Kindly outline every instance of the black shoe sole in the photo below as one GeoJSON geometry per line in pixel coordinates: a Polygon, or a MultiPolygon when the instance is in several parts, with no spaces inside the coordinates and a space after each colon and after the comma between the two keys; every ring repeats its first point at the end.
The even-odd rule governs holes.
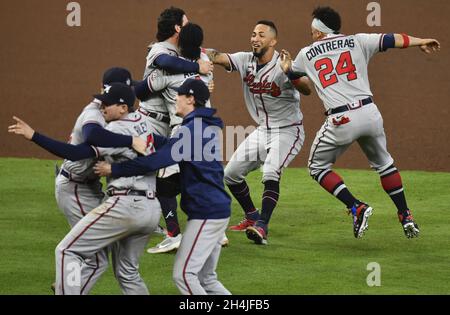
{"type": "Polygon", "coordinates": [[[251,227],[249,227],[248,229],[247,227],[246,234],[247,238],[255,242],[256,244],[261,245],[267,245],[267,240],[264,239],[256,230],[251,227]]]}

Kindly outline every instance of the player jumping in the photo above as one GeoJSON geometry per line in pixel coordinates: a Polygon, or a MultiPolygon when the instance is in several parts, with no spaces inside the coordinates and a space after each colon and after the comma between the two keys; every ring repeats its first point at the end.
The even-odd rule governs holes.
{"type": "Polygon", "coordinates": [[[379,173],[382,186],[396,206],[400,222],[407,237],[410,238],[419,236],[419,227],[415,222],[407,204],[400,175],[387,148],[382,116],[374,102],[368,79],[368,62],[375,53],[385,51],[390,48],[399,48],[418,47],[427,54],[441,49],[439,42],[434,39],[422,39],[402,34],[367,34],[345,35],[340,33],[341,19],[338,13],[329,7],[318,7],[313,11],[312,32],[313,44],[300,50],[293,64],[288,51],[282,51],[282,68],[287,73],[305,72],[313,82],[317,92],[325,105],[327,119],[317,134],[311,149],[308,165],[312,177],[325,189],[345,204],[353,216],[354,237],[361,238],[368,226],[368,220],[373,210],[369,205],[355,198],[345,185],[341,177],[330,169],[336,160],[356,140],[367,157],[372,168],[379,173]]]}
{"type": "Polygon", "coordinates": [[[229,228],[235,231],[246,231],[247,237],[257,244],[267,244],[268,224],[279,198],[280,186],[279,182],[283,171],[300,151],[304,140],[303,118],[300,108],[300,96],[299,91],[307,96],[311,91],[308,78],[297,75],[286,75],[280,68],[280,54],[275,49],[278,34],[277,29],[272,21],[258,21],[253,31],[251,37],[252,52],[240,52],[232,54],[221,53],[210,50],[208,54],[213,63],[218,64],[231,71],[238,71],[242,79],[245,101],[252,118],[259,124],[258,128],[254,131],[241,143],[225,168],[225,181],[228,187],[245,212],[245,219],[238,225],[229,228]],[[256,209],[250,196],[250,191],[245,179],[248,173],[262,165],[263,171],[263,177],[264,189],[261,214],[256,209]]]}

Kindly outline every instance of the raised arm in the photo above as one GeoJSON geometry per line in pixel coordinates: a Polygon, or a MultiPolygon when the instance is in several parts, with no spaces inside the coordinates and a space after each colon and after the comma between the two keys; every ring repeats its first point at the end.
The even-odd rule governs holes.
{"type": "Polygon", "coordinates": [[[205,52],[210,60],[215,64],[219,65],[223,67],[230,72],[231,68],[230,61],[226,53],[222,53],[214,49],[205,49],[205,52]]]}
{"type": "Polygon", "coordinates": [[[305,73],[295,73],[291,71],[292,65],[292,59],[290,53],[286,50],[282,50],[280,56],[281,58],[280,65],[282,69],[286,74],[291,81],[294,86],[301,94],[306,95],[310,95],[312,91],[313,87],[312,83],[306,75],[305,73]]]}

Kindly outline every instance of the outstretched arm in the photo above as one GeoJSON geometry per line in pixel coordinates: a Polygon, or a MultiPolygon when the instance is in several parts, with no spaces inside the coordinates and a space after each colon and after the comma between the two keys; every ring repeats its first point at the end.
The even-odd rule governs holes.
{"type": "Polygon", "coordinates": [[[425,39],[413,37],[405,34],[394,34],[395,46],[393,47],[398,48],[419,47],[422,51],[428,54],[439,51],[440,49],[440,43],[435,39],[425,39]]]}
{"type": "Polygon", "coordinates": [[[177,57],[166,54],[162,54],[155,59],[154,64],[160,68],[167,71],[171,73],[198,73],[206,75],[213,71],[213,67],[211,62],[205,61],[200,59],[196,62],[194,62],[177,57]]]}
{"type": "Polygon", "coordinates": [[[223,67],[228,71],[232,70],[231,68],[230,61],[226,53],[222,53],[214,49],[205,49],[205,52],[210,60],[215,64],[217,64],[223,67]]]}
{"type": "Polygon", "coordinates": [[[8,127],[8,132],[13,133],[24,136],[25,139],[30,140],[34,142],[49,152],[62,158],[68,159],[74,161],[76,161],[96,156],[96,151],[89,145],[85,143],[78,145],[73,145],[51,139],[34,131],[28,124],[19,118],[14,116],[13,118],[17,123],[8,127]]]}

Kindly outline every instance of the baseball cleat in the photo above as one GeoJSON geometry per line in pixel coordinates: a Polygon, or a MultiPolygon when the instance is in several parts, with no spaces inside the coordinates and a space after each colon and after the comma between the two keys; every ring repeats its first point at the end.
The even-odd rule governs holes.
{"type": "Polygon", "coordinates": [[[147,253],[153,254],[170,252],[170,251],[178,249],[180,245],[182,237],[181,233],[174,237],[167,236],[167,237],[160,243],[155,246],[155,247],[147,249],[147,253]]]}
{"type": "Polygon", "coordinates": [[[246,218],[244,218],[238,225],[234,225],[229,227],[228,229],[231,231],[246,231],[247,228],[254,225],[256,222],[257,221],[250,220],[246,218]]]}
{"type": "Polygon", "coordinates": [[[247,238],[254,241],[256,243],[254,244],[263,245],[267,245],[267,234],[266,230],[263,227],[255,225],[247,228],[246,231],[247,238]]]}
{"type": "Polygon", "coordinates": [[[353,216],[353,229],[355,238],[361,238],[366,230],[368,229],[368,222],[369,218],[372,214],[373,208],[366,204],[361,202],[362,203],[356,204],[349,210],[349,214],[351,212],[353,216]]]}
{"type": "Polygon", "coordinates": [[[420,232],[418,224],[416,223],[415,222],[411,213],[410,210],[407,210],[401,214],[398,214],[399,220],[402,225],[405,235],[407,238],[411,238],[418,237],[420,232]]]}
{"type": "Polygon", "coordinates": [[[221,241],[220,242],[221,246],[223,247],[227,247],[229,244],[229,240],[225,234],[224,235],[221,241]]]}

